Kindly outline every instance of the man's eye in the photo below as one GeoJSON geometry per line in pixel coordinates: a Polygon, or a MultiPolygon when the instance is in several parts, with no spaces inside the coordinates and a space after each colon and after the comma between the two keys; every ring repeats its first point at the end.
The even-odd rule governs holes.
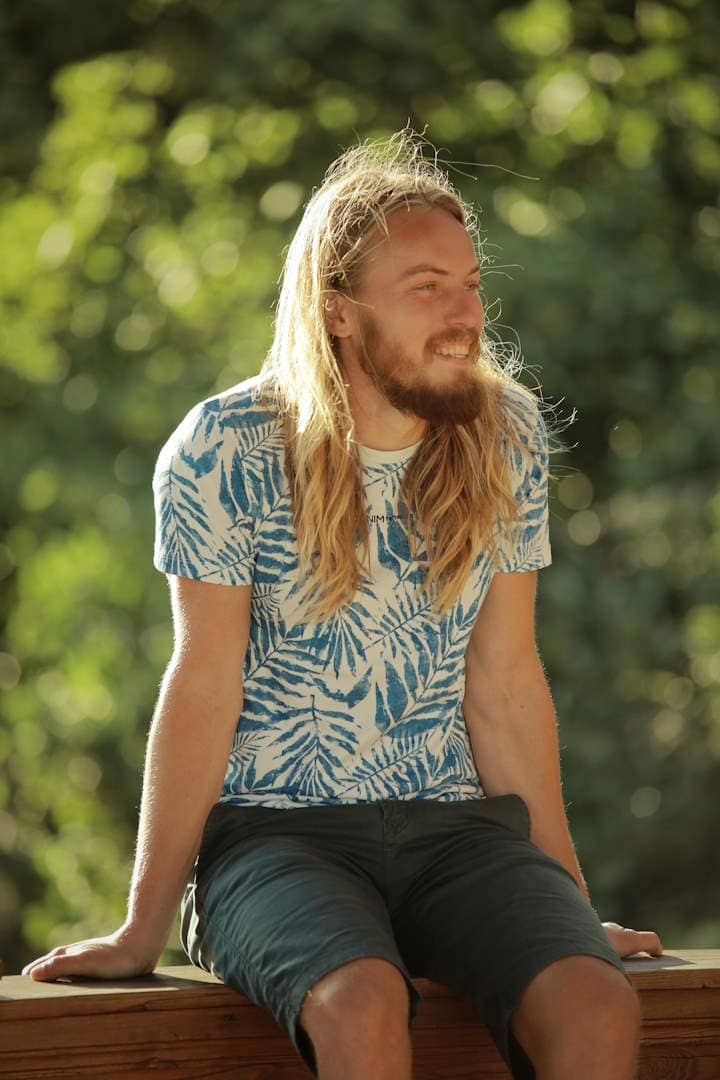
{"type": "Polygon", "coordinates": [[[468,291],[472,291],[480,293],[483,291],[483,286],[482,282],[478,281],[479,282],[469,283],[467,286],[468,291]]]}
{"type": "Polygon", "coordinates": [[[427,282],[418,286],[418,291],[433,291],[436,289],[437,283],[435,282],[427,282]]]}

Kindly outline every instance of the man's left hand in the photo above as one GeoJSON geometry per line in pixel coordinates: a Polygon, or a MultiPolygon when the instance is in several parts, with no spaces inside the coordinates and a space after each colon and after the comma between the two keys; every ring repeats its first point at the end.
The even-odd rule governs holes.
{"type": "Polygon", "coordinates": [[[652,931],[638,931],[624,927],[614,922],[603,922],[602,926],[611,944],[622,959],[640,952],[646,952],[656,957],[664,952],[658,934],[652,931]]]}

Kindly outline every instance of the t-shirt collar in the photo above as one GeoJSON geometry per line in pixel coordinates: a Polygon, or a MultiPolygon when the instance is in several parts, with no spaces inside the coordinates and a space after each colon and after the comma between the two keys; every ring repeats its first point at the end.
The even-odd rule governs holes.
{"type": "Polygon", "coordinates": [[[397,465],[410,460],[421,444],[421,440],[407,447],[396,450],[380,450],[367,447],[359,443],[357,444],[360,461],[363,466],[397,465]]]}

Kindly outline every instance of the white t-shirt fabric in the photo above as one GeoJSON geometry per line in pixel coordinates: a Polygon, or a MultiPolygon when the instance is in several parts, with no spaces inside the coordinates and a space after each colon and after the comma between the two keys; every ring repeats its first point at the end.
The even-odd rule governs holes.
{"type": "Polygon", "coordinates": [[[547,489],[548,455],[546,430],[540,411],[514,386],[504,400],[527,453],[513,447],[508,452],[522,521],[514,542],[501,534],[497,569],[483,550],[477,556],[463,592],[448,613],[439,619],[421,587],[422,568],[411,556],[406,532],[398,513],[399,484],[416,447],[389,452],[359,447],[369,528],[371,575],[346,609],[321,622],[307,620],[301,597],[308,579],[300,576],[280,420],[257,399],[259,375],[194,406],[159,453],[153,483],[156,513],[155,567],[168,574],[226,585],[252,585],[250,634],[243,674],[243,704],[235,732],[220,802],[280,808],[418,798],[451,801],[484,797],[461,708],[464,689],[464,655],[473,625],[494,573],[537,570],[550,564],[547,489]]]}

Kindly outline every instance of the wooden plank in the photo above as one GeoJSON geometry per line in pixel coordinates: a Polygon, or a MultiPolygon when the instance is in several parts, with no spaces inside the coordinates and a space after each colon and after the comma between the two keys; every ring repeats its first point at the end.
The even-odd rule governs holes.
{"type": "MultiPolygon", "coordinates": [[[[310,1075],[288,1039],[269,1014],[207,974],[191,967],[168,967],[142,979],[110,981],[76,980],[60,983],[36,983],[23,976],[9,976],[0,981],[0,1075],[7,1080],[134,1080],[151,1076],[176,1080],[306,1080],[310,1075]]],[[[638,957],[624,964],[639,993],[644,1016],[639,1080],[720,1080],[720,950],[672,950],[660,958],[638,957]]],[[[485,1028],[478,1021],[470,1001],[457,999],[449,988],[417,978],[421,1002],[413,1027],[414,1080],[471,1080],[507,1078],[508,1073],[485,1028]]]]}
{"type": "Polygon", "coordinates": [[[645,1020],[681,1021],[685,1018],[706,1018],[712,1022],[720,1021],[720,988],[702,989],[698,988],[658,990],[644,988],[638,991],[645,1020]]]}
{"type": "Polygon", "coordinates": [[[153,974],[131,979],[104,980],[75,978],[52,982],[37,982],[27,976],[15,975],[4,977],[0,982],[0,1002],[18,1000],[50,1000],[80,997],[110,995],[119,991],[125,994],[198,990],[199,987],[210,986],[216,989],[223,989],[223,984],[215,977],[197,968],[189,966],[159,967],[153,974]]]}
{"type": "Polygon", "coordinates": [[[659,957],[645,956],[624,960],[624,968],[636,990],[680,989],[698,987],[720,987],[720,949],[669,950],[659,957]]]}
{"type": "MultiPolygon", "coordinates": [[[[148,1075],[198,1080],[205,1077],[244,1076],[251,1080],[307,1080],[309,1074],[293,1047],[271,1016],[207,975],[184,969],[160,972],[156,978],[130,981],[129,993],[123,994],[124,983],[98,985],[103,993],[93,995],[94,983],[36,984],[30,999],[23,999],[24,982],[9,981],[2,987],[6,1000],[0,1004],[0,1073],[13,1080],[63,1080],[97,1077],[121,1080],[148,1075]],[[48,1006],[54,1014],[48,1021],[48,1006]]],[[[419,992],[425,992],[414,1027],[418,1080],[468,1080],[479,1075],[505,1080],[509,1075],[486,1030],[479,1024],[470,1003],[457,1001],[448,989],[426,982],[419,992]],[[452,1046],[447,1045],[448,1024],[453,1028],[452,1046]]]]}
{"type": "MultiPolygon", "coordinates": [[[[27,1015],[35,1014],[31,1002],[42,1001],[42,1011],[46,1016],[54,1012],[52,1003],[58,1002],[57,1013],[63,1012],[67,1007],[68,999],[77,998],[96,999],[103,997],[141,995],[147,998],[180,990],[185,996],[193,991],[204,997],[208,988],[212,988],[214,996],[225,995],[223,999],[236,1005],[245,998],[220,983],[215,976],[191,967],[158,968],[153,974],[126,980],[76,980],[53,983],[36,983],[24,975],[6,975],[0,983],[0,1009],[4,1011],[6,1003],[13,1001],[27,1003],[27,1015]]],[[[636,989],[660,990],[699,987],[720,987],[720,949],[673,949],[658,957],[640,957],[624,961],[624,968],[636,989]]],[[[415,982],[422,997],[456,999],[448,987],[419,978],[415,982]]],[[[81,1005],[83,1010],[92,1008],[88,1000],[81,1005]]],[[[119,1008],[119,1001],[112,1001],[112,1008],[119,1008]]]]}
{"type": "Polygon", "coordinates": [[[146,1080],[150,1077],[160,1080],[248,1080],[309,1080],[312,1075],[295,1053],[292,1063],[285,1058],[260,1065],[252,1063],[242,1066],[235,1057],[221,1060],[210,1057],[191,1062],[166,1061],[153,1057],[138,1058],[134,1063],[110,1058],[102,1062],[93,1061],[87,1062],[73,1061],[70,1065],[47,1064],[38,1069],[21,1068],[16,1071],[2,1073],[4,1080],[86,1080],[146,1080]]]}
{"type": "MultiPolygon", "coordinates": [[[[236,995],[212,975],[191,966],[170,966],[157,969],[153,975],[127,980],[97,980],[77,979],[52,983],[40,983],[21,975],[7,976],[0,981],[0,1006],[12,1001],[41,1001],[45,1012],[50,1002],[75,998],[96,998],[103,996],[141,994],[146,996],[177,991],[206,993],[205,987],[212,988],[213,994],[236,995]]],[[[720,949],[714,950],[672,950],[657,958],[642,956],[624,961],[624,967],[636,989],[677,989],[697,987],[720,987],[720,949]]],[[[453,991],[445,986],[418,977],[414,982],[422,996],[456,1000],[453,991]]]]}
{"type": "Polygon", "coordinates": [[[166,1013],[160,1021],[158,1014],[137,1010],[131,1012],[68,1016],[55,1018],[49,1028],[47,1039],[43,1030],[38,1030],[38,1022],[27,1018],[2,1027],[3,1037],[1,1055],[12,1051],[21,1052],[27,1047],[49,1045],[53,1050],[64,1051],[71,1048],[98,1045],[146,1046],[168,1041],[177,1046],[185,1042],[231,1039],[241,1046],[248,1041],[260,1047],[275,1037],[286,1037],[269,1014],[255,1008],[246,1010],[244,1021],[239,1012],[229,1013],[223,1009],[183,1009],[166,1013]]]}

